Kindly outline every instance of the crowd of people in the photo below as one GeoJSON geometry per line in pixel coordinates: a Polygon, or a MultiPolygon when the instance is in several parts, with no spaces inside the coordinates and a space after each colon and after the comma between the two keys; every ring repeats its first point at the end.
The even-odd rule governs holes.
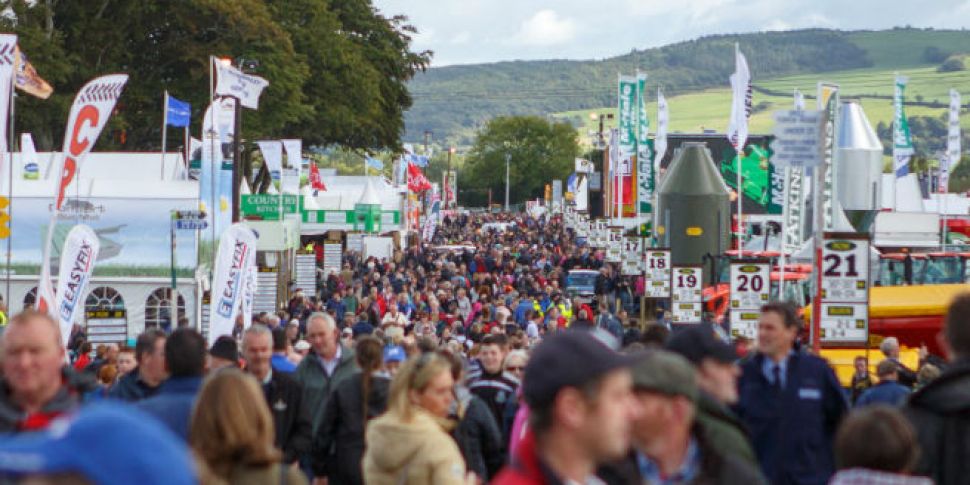
{"type": "Polygon", "coordinates": [[[884,339],[874,382],[865,359],[858,361],[851,385],[843,389],[829,363],[802,347],[803,323],[795,308],[780,302],[762,307],[757,338],[748,352],[740,349],[716,323],[673,326],[661,308],[648,323],[629,318],[642,312],[636,294],[643,281],[623,276],[597,251],[579,243],[559,217],[464,215],[444,219],[431,242],[396,252],[388,261],[346,253],[340,271],[322,275],[317,295],[298,292],[279,313],[241,317],[233,334],[219,337],[210,346],[200,332],[181,324],[170,332],[149,328],[129,346],[107,345],[93,347],[77,327],[63,348],[58,325],[45,314],[28,311],[11,317],[0,343],[0,467],[0,476],[40,483],[367,484],[794,484],[961,484],[970,466],[964,458],[970,445],[970,296],[958,297],[949,310],[943,332],[948,361],[922,353],[919,369],[909,369],[900,361],[898,340],[884,339]],[[599,270],[592,301],[568,291],[567,272],[578,268],[599,270]],[[484,229],[493,222],[505,222],[501,230],[484,229]]]}

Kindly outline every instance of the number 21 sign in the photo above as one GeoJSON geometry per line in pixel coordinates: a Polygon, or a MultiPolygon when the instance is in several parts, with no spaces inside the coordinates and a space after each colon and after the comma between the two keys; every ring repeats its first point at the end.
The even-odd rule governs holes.
{"type": "Polygon", "coordinates": [[[846,303],[867,303],[869,298],[869,261],[870,243],[867,237],[854,234],[826,233],[822,250],[822,297],[823,301],[846,303]]]}

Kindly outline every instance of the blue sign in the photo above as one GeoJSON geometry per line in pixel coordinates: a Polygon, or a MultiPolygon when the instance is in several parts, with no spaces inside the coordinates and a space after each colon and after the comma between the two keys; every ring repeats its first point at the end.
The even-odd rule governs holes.
{"type": "Polygon", "coordinates": [[[168,125],[178,127],[186,127],[189,125],[191,116],[191,108],[190,104],[170,96],[168,96],[167,98],[166,115],[166,121],[168,125]]]}
{"type": "Polygon", "coordinates": [[[204,220],[175,220],[175,228],[181,230],[200,230],[208,228],[208,223],[204,220]]]}

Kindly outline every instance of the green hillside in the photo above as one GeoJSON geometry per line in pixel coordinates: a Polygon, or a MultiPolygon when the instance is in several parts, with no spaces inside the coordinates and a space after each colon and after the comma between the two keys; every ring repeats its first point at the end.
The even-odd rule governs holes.
{"type": "MultiPolygon", "coordinates": [[[[812,75],[785,77],[762,82],[754,81],[755,87],[786,93],[785,95],[773,95],[760,91],[754,92],[753,103],[757,108],[751,118],[749,130],[753,133],[770,133],[773,124],[772,111],[793,108],[793,89],[798,88],[803,94],[814,96],[818,80],[838,82],[843,97],[858,98],[874,127],[881,121],[890,124],[892,117],[892,99],[870,97],[874,95],[891,97],[895,72],[909,77],[906,112],[908,117],[923,116],[937,117],[945,114],[949,88],[955,88],[964,94],[965,100],[970,100],[970,72],[938,73],[931,67],[890,70],[869,69],[842,71],[812,75]],[[914,101],[918,94],[924,100],[922,105],[914,101]],[[941,107],[926,106],[935,101],[941,103],[941,107]]],[[[707,128],[723,132],[726,128],[730,109],[731,91],[725,87],[672,96],[667,94],[670,117],[670,132],[700,132],[707,128]]],[[[590,113],[608,113],[616,109],[604,107],[597,109],[575,110],[552,114],[554,118],[570,121],[579,131],[583,138],[588,138],[589,130],[598,130],[598,122],[590,119],[590,113]]],[[[651,100],[648,104],[648,111],[655,125],[656,93],[651,91],[651,100]]],[[[812,109],[815,100],[807,98],[805,107],[812,109]]],[[[965,127],[970,128],[970,116],[961,120],[965,127]]],[[[604,125],[611,128],[615,123],[611,120],[604,125]]]]}
{"type": "Polygon", "coordinates": [[[705,129],[724,130],[729,110],[728,76],[733,69],[733,45],[737,41],[748,59],[756,89],[752,132],[770,131],[772,111],[791,107],[791,91],[797,87],[808,96],[814,95],[816,83],[821,79],[841,84],[845,96],[860,97],[873,124],[891,119],[892,78],[895,71],[910,77],[908,116],[940,116],[948,99],[947,91],[953,86],[970,97],[970,71],[940,73],[935,70],[948,55],[970,53],[970,32],[908,29],[848,32],[817,30],[713,36],[597,61],[521,61],[437,68],[417,77],[410,85],[415,99],[414,107],[407,113],[408,139],[417,141],[426,130],[434,133],[434,139],[460,145],[467,144],[485,121],[499,115],[518,114],[548,115],[573,122],[586,142],[591,125],[590,111],[606,112],[614,109],[616,72],[633,73],[638,67],[649,74],[649,86],[662,86],[670,104],[672,131],[694,132],[705,129]]]}

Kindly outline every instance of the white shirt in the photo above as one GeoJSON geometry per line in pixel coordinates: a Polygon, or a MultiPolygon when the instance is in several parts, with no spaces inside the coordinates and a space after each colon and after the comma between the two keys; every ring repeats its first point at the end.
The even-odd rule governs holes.
{"type": "Polygon", "coordinates": [[[336,353],[333,359],[327,360],[321,355],[319,355],[321,364],[322,364],[328,376],[332,376],[341,358],[342,354],[342,346],[338,345],[336,353]]]}

